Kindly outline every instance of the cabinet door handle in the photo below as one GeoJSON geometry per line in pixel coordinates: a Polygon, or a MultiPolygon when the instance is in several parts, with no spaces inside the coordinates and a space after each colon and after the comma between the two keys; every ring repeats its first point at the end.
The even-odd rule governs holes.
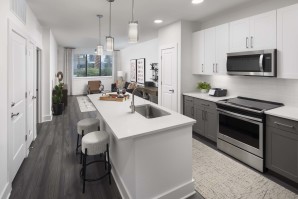
{"type": "Polygon", "coordinates": [[[218,73],[218,63],[216,63],[216,73],[218,73]]]}
{"type": "Polygon", "coordinates": [[[11,118],[13,118],[19,115],[19,113],[13,114],[15,113],[11,113],[11,118]]]}
{"type": "Polygon", "coordinates": [[[215,64],[213,64],[213,73],[215,73],[215,64]]]}
{"type": "Polygon", "coordinates": [[[276,125],[285,127],[290,128],[294,128],[294,126],[289,125],[280,123],[278,122],[274,122],[275,125],[276,123],[276,125]]]}
{"type": "Polygon", "coordinates": [[[246,48],[249,48],[248,43],[249,38],[247,36],[246,38],[246,48]]]}
{"type": "Polygon", "coordinates": [[[204,64],[202,64],[202,72],[204,72],[204,64]]]}
{"type": "Polygon", "coordinates": [[[15,105],[15,103],[13,101],[11,104],[11,107],[14,107],[15,105]]]}
{"type": "Polygon", "coordinates": [[[254,39],[252,35],[251,37],[251,48],[253,48],[253,39],[254,39]]]}
{"type": "Polygon", "coordinates": [[[206,120],[204,118],[204,111],[202,111],[202,120],[206,120]]]}
{"type": "Polygon", "coordinates": [[[208,104],[201,104],[204,106],[211,106],[208,104]]]}
{"type": "Polygon", "coordinates": [[[205,112],[205,121],[207,121],[207,111],[203,111],[205,112]]]}

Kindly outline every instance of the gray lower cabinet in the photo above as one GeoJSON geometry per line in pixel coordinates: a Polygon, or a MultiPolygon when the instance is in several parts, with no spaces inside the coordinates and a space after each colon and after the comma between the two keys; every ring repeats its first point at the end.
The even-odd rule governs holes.
{"type": "Polygon", "coordinates": [[[184,96],[184,115],[191,117],[197,121],[194,125],[193,127],[193,131],[215,142],[217,141],[217,130],[218,122],[217,117],[216,104],[215,103],[199,99],[186,96],[184,96]]]}
{"type": "Polygon", "coordinates": [[[267,116],[266,135],[266,167],[271,170],[297,183],[298,183],[298,122],[293,121],[271,116],[267,116]]]}

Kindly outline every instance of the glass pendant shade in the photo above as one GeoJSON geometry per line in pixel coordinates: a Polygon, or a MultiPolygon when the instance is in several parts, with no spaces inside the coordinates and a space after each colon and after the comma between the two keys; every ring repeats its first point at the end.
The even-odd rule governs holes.
{"type": "Polygon", "coordinates": [[[103,50],[104,52],[103,47],[104,46],[99,45],[97,47],[97,55],[102,56],[103,56],[103,50]]]}
{"type": "Polygon", "coordinates": [[[114,51],[114,38],[110,36],[107,36],[106,39],[106,50],[109,51],[109,52],[114,51]]]}
{"type": "Polygon", "coordinates": [[[128,34],[129,38],[129,43],[137,43],[139,38],[138,29],[138,22],[136,21],[132,21],[130,22],[129,23],[129,30],[128,34]]]}

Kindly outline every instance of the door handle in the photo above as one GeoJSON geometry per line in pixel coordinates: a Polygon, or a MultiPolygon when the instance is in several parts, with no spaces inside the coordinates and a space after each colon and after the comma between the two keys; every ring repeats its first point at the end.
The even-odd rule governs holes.
{"type": "Polygon", "coordinates": [[[294,126],[289,125],[280,123],[278,122],[274,122],[275,125],[276,123],[276,125],[285,127],[290,128],[294,128],[294,126]]]}
{"type": "Polygon", "coordinates": [[[218,73],[218,63],[216,63],[216,73],[218,73]]]}
{"type": "Polygon", "coordinates": [[[13,101],[11,104],[11,107],[14,107],[15,105],[15,103],[13,101]]]}
{"type": "Polygon", "coordinates": [[[173,89],[168,91],[170,91],[170,92],[174,93],[174,90],[173,89]]]}
{"type": "Polygon", "coordinates": [[[11,118],[13,118],[19,115],[19,113],[13,114],[15,113],[11,113],[11,118]]]}
{"type": "Polygon", "coordinates": [[[32,99],[36,99],[38,97],[32,96],[32,99]]]}
{"type": "Polygon", "coordinates": [[[204,64],[202,64],[202,72],[204,72],[204,64]]]}
{"type": "Polygon", "coordinates": [[[247,36],[246,38],[246,48],[249,48],[248,43],[249,38],[247,36]]]}
{"type": "Polygon", "coordinates": [[[213,73],[215,73],[216,72],[215,65],[214,63],[213,65],[213,73]]]}

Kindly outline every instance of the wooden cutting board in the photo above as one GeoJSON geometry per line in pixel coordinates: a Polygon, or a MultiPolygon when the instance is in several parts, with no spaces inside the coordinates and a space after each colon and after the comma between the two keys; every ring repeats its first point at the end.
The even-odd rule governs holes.
{"type": "Polygon", "coordinates": [[[117,94],[107,94],[105,95],[100,97],[99,100],[108,101],[124,102],[125,101],[129,99],[129,95],[124,95],[124,96],[123,98],[119,98],[117,94]]]}

